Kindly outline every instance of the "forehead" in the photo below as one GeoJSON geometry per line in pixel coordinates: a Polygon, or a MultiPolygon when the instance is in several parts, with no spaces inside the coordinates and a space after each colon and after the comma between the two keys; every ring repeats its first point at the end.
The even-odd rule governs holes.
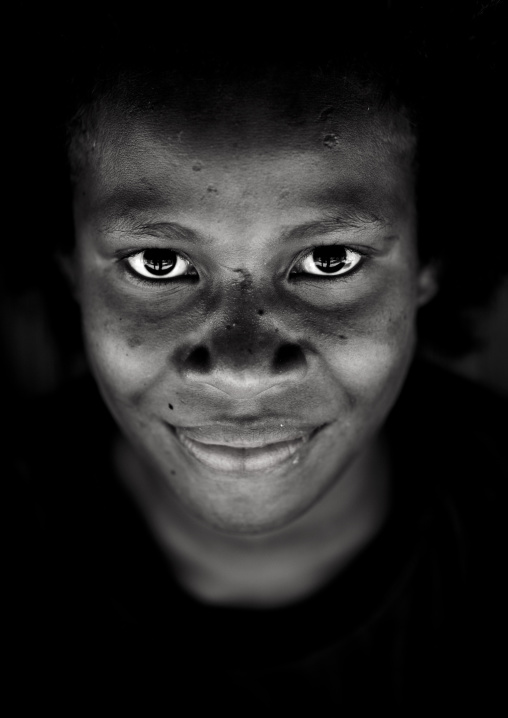
{"type": "Polygon", "coordinates": [[[102,112],[94,138],[86,145],[76,196],[81,211],[107,218],[174,205],[192,211],[198,207],[236,208],[246,215],[263,205],[267,212],[294,213],[296,206],[321,208],[341,204],[345,211],[376,215],[380,218],[401,211],[412,197],[412,164],[415,140],[405,119],[393,112],[375,110],[367,105],[353,110],[326,107],[320,112],[308,112],[297,125],[266,104],[244,103],[232,113],[224,112],[213,117],[190,118],[184,112],[172,111],[156,117],[138,115],[126,118],[117,112],[102,112]]]}

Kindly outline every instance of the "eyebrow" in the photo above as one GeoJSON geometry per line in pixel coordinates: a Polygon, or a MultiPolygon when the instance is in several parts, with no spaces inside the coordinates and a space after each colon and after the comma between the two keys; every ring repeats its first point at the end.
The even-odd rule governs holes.
{"type": "MultiPolygon", "coordinates": [[[[106,223],[121,220],[128,220],[143,212],[151,210],[162,209],[168,206],[168,194],[161,192],[150,184],[142,187],[118,187],[111,193],[97,203],[93,208],[93,212],[99,216],[101,221],[106,223]]],[[[175,189],[174,195],[177,199],[178,193],[175,189]]]]}
{"type": "MultiPolygon", "coordinates": [[[[288,227],[282,230],[276,241],[281,242],[288,242],[307,239],[317,234],[330,234],[338,230],[359,228],[368,224],[374,224],[381,227],[386,223],[376,218],[362,221],[350,221],[341,217],[328,218],[299,225],[295,227],[288,227]]],[[[134,230],[134,233],[159,232],[169,240],[171,236],[190,243],[210,244],[212,239],[199,233],[176,222],[161,221],[138,225],[134,230]]]]}
{"type": "MultiPolygon", "coordinates": [[[[100,223],[106,225],[124,222],[128,225],[135,222],[134,232],[156,231],[176,235],[188,242],[208,242],[210,239],[176,222],[166,221],[155,221],[144,223],[139,220],[138,214],[151,210],[167,209],[170,204],[167,193],[162,193],[152,186],[134,188],[126,187],[117,188],[113,193],[99,202],[95,209],[100,218],[100,223]]],[[[386,226],[388,221],[384,213],[379,213],[362,202],[347,201],[344,203],[336,199],[334,210],[330,209],[330,203],[326,202],[328,210],[323,218],[300,225],[283,227],[278,240],[282,242],[306,239],[317,233],[331,233],[343,230],[358,229],[370,225],[374,228],[386,226]]]]}
{"type": "Polygon", "coordinates": [[[283,241],[290,240],[305,239],[314,234],[319,233],[332,233],[336,231],[345,230],[358,229],[370,224],[374,227],[381,227],[387,224],[386,220],[372,213],[365,211],[358,212],[340,209],[340,215],[332,215],[323,219],[284,229],[281,238],[283,241]]]}

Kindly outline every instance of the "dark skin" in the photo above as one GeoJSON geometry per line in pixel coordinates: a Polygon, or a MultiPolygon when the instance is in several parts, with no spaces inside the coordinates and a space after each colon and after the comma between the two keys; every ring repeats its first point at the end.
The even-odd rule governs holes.
{"type": "Polygon", "coordinates": [[[141,506],[184,585],[206,601],[244,605],[281,605],[309,594],[354,558],[379,530],[389,510],[389,468],[381,428],[400,391],[414,353],[416,312],[436,290],[432,272],[418,262],[410,139],[389,114],[366,112],[336,117],[332,143],[324,138],[322,125],[292,130],[253,107],[233,127],[223,120],[198,130],[176,114],[155,127],[147,122],[108,118],[107,131],[90,150],[75,193],[76,249],[70,265],[82,311],[84,334],[90,364],[105,400],[123,431],[114,450],[117,469],[141,506]],[[213,426],[247,426],[254,437],[261,427],[283,426],[314,433],[289,459],[264,469],[223,470],[202,462],[185,448],[175,427],[191,427],[193,438],[208,442],[213,426]],[[319,270],[312,247],[333,247],[342,263],[334,277],[319,270]],[[174,268],[156,282],[146,269],[150,249],[165,250],[164,261],[174,268]]]}

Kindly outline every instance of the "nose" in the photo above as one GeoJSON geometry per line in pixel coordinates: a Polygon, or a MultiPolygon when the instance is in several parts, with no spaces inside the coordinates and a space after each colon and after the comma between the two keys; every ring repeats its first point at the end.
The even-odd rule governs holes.
{"type": "Polygon", "coordinates": [[[200,341],[192,345],[181,347],[176,356],[179,371],[186,382],[211,386],[238,401],[250,399],[269,389],[287,384],[300,382],[308,371],[307,360],[303,349],[299,343],[282,337],[279,328],[261,330],[253,325],[247,326],[237,322],[216,328],[200,341]]]}

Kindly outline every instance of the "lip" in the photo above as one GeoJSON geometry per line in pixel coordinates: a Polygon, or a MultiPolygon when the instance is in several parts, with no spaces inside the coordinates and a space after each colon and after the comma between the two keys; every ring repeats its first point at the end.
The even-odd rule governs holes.
{"type": "Polygon", "coordinates": [[[303,448],[307,448],[314,437],[324,426],[290,428],[280,425],[269,430],[242,429],[236,425],[234,433],[231,427],[171,427],[180,444],[196,459],[208,468],[224,472],[243,473],[266,471],[292,460],[295,461],[297,452],[303,448]]]}

